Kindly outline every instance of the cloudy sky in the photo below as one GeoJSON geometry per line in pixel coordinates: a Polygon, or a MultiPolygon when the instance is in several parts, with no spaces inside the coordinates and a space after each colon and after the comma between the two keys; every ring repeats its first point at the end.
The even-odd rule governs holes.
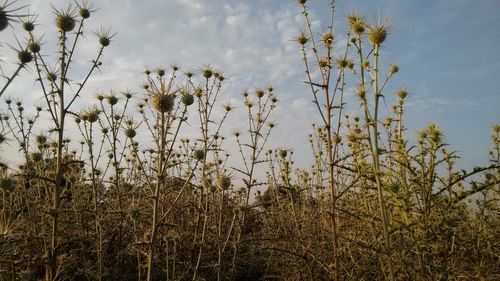
{"type": "MultiPolygon", "coordinates": [[[[104,25],[117,33],[104,56],[102,72],[95,75],[89,83],[85,95],[91,98],[96,90],[120,90],[128,88],[140,92],[145,67],[165,67],[174,63],[179,64],[183,69],[196,70],[208,65],[223,71],[228,78],[222,99],[231,102],[237,111],[243,109],[240,95],[242,90],[272,84],[280,101],[278,110],[273,119],[279,124],[270,147],[285,147],[294,149],[297,158],[307,158],[310,153],[306,139],[311,123],[319,121],[308,88],[303,84],[304,72],[297,44],[292,40],[304,26],[299,6],[292,0],[102,0],[94,3],[97,10],[90,19],[89,30],[95,30],[104,25]]],[[[417,130],[433,120],[446,132],[445,140],[461,154],[464,166],[487,163],[487,150],[490,146],[490,126],[500,122],[500,90],[498,84],[500,72],[500,55],[498,30],[500,26],[500,1],[494,0],[469,1],[465,0],[369,0],[337,0],[336,4],[335,25],[339,40],[345,32],[345,16],[356,10],[370,22],[378,18],[389,18],[391,25],[390,34],[383,48],[382,63],[398,63],[400,71],[387,88],[387,94],[404,86],[410,93],[407,119],[408,135],[413,137],[417,130]]],[[[30,10],[39,14],[37,32],[43,34],[44,48],[50,52],[50,47],[56,36],[51,8],[46,0],[19,0],[15,5],[32,4],[30,10]]],[[[33,77],[27,72],[22,73],[23,80],[18,79],[9,91],[9,95],[33,102],[40,98],[38,89],[24,80],[33,77]]],[[[309,0],[310,13],[317,32],[323,31],[328,19],[328,0],[309,0]]],[[[97,48],[94,36],[89,31],[79,51],[82,64],[91,59],[97,48]]],[[[14,61],[15,57],[4,43],[0,55],[4,64],[14,61]]],[[[0,33],[1,42],[12,42],[12,29],[0,33]]],[[[228,136],[241,119],[236,116],[226,130],[228,136]]],[[[65,8],[70,1],[52,1],[54,7],[65,8]]],[[[80,104],[86,104],[88,100],[82,99],[80,104]]]]}

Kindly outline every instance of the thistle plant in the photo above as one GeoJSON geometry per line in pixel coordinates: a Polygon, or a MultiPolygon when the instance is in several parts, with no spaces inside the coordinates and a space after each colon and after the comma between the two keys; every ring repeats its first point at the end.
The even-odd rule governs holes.
{"type": "MultiPolygon", "coordinates": [[[[28,29],[30,42],[32,43],[33,57],[37,79],[46,103],[46,107],[57,136],[57,156],[52,201],[52,224],[51,241],[47,253],[47,261],[46,280],[53,280],[57,278],[58,264],[58,249],[60,248],[58,240],[60,234],[59,217],[59,211],[61,200],[61,193],[63,186],[64,168],[67,164],[64,160],[64,144],[67,115],[72,113],[70,109],[73,104],[81,94],[87,82],[94,71],[100,67],[103,52],[106,45],[100,42],[96,57],[92,61],[87,73],[81,79],[75,88],[69,87],[69,81],[78,81],[77,77],[71,77],[70,66],[75,59],[74,55],[79,42],[82,37],[84,25],[90,16],[91,6],[83,3],[76,8],[70,5],[65,9],[58,9],[53,7],[56,28],[59,35],[58,41],[59,53],[55,66],[51,66],[46,59],[33,44],[38,43],[31,25],[25,24],[24,29],[28,29]]],[[[109,41],[112,36],[108,36],[109,41]]]]}

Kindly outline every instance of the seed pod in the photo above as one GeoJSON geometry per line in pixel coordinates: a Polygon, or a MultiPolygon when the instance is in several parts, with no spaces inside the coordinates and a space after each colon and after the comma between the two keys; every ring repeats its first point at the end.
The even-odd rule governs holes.
{"type": "Polygon", "coordinates": [[[278,156],[282,157],[280,158],[285,158],[287,155],[287,151],[284,149],[279,149],[278,152],[278,156]]]}

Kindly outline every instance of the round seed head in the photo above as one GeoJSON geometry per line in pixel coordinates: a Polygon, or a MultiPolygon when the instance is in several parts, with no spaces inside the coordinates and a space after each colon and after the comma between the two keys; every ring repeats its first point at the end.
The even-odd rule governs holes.
{"type": "Polygon", "coordinates": [[[27,21],[22,23],[24,24],[22,25],[24,30],[28,32],[29,32],[33,31],[35,26],[33,22],[31,21],[27,21]]]}
{"type": "Polygon", "coordinates": [[[127,127],[129,128],[126,128],[124,133],[127,138],[131,138],[131,139],[135,137],[136,135],[136,130],[131,127],[127,127]]]}
{"type": "Polygon", "coordinates": [[[213,74],[213,73],[212,69],[208,68],[204,68],[202,72],[203,72],[203,76],[207,79],[211,78],[213,74]]]}
{"type": "Polygon", "coordinates": [[[287,155],[287,150],[283,149],[279,149],[278,152],[278,156],[282,158],[285,158],[287,155]]]}
{"type": "Polygon", "coordinates": [[[37,135],[35,139],[37,144],[43,145],[44,144],[47,142],[47,137],[44,135],[37,135]]]}
{"type": "Polygon", "coordinates": [[[106,97],[106,99],[108,103],[108,104],[113,105],[117,104],[118,102],[118,98],[114,95],[110,95],[106,97]]]}
{"type": "Polygon", "coordinates": [[[3,31],[9,24],[9,20],[6,11],[3,10],[3,7],[0,7],[0,31],[3,31]]]}
{"type": "Polygon", "coordinates": [[[184,105],[189,106],[193,104],[194,102],[194,96],[188,93],[184,94],[181,98],[181,101],[184,105]]]}
{"type": "Polygon", "coordinates": [[[39,162],[43,160],[43,155],[40,153],[32,153],[31,158],[34,162],[39,162]]]}
{"type": "Polygon", "coordinates": [[[222,190],[227,190],[231,185],[231,178],[226,175],[222,174],[218,176],[217,181],[217,187],[222,190]]]}
{"type": "Polygon", "coordinates": [[[25,64],[31,62],[33,60],[33,56],[29,51],[25,50],[22,50],[18,52],[18,58],[21,64],[25,64]]]}
{"type": "Polygon", "coordinates": [[[408,93],[403,89],[401,89],[397,91],[396,94],[397,97],[402,100],[405,99],[408,93]]]}
{"type": "Polygon", "coordinates": [[[301,34],[296,38],[298,39],[296,39],[299,44],[303,46],[304,45],[308,42],[308,38],[305,32],[301,32],[301,34]]]}
{"type": "Polygon", "coordinates": [[[389,72],[391,75],[397,73],[399,71],[399,67],[395,64],[391,64],[389,70],[389,72]]]}
{"type": "Polygon", "coordinates": [[[322,35],[320,41],[326,46],[331,46],[334,40],[334,36],[328,31],[322,35]]]}
{"type": "Polygon", "coordinates": [[[100,36],[99,39],[100,46],[101,44],[104,47],[106,47],[110,45],[110,41],[111,41],[109,37],[104,36],[100,36]]]}
{"type": "Polygon", "coordinates": [[[157,74],[159,77],[163,77],[165,74],[165,70],[163,69],[159,69],[157,70],[157,74]]]}
{"type": "Polygon", "coordinates": [[[90,13],[91,13],[89,9],[85,7],[81,7],[79,11],[79,14],[82,18],[86,19],[90,17],[90,13]]]}
{"type": "Polygon", "coordinates": [[[55,82],[57,79],[57,74],[53,72],[48,72],[46,76],[46,79],[51,82],[55,82]]]}
{"type": "Polygon", "coordinates": [[[368,34],[367,38],[370,43],[375,46],[376,45],[381,45],[385,40],[387,36],[388,31],[388,27],[384,25],[375,25],[377,26],[370,27],[368,30],[368,34]]]}
{"type": "Polygon", "coordinates": [[[56,18],[55,22],[58,29],[64,32],[69,32],[73,30],[76,24],[73,15],[63,12],[64,13],[59,13],[56,17],[56,18]]]}
{"type": "Polygon", "coordinates": [[[195,151],[193,156],[194,156],[195,159],[199,161],[203,160],[205,156],[205,152],[203,150],[199,149],[195,151]]]}
{"type": "Polygon", "coordinates": [[[338,68],[344,68],[348,66],[348,60],[346,59],[341,58],[343,59],[339,59],[336,61],[338,66],[340,67],[338,68]]]}
{"type": "Polygon", "coordinates": [[[41,47],[39,43],[37,42],[30,42],[28,45],[28,50],[33,53],[38,53],[40,51],[41,47]]]}
{"type": "Polygon", "coordinates": [[[165,95],[161,93],[157,93],[152,95],[151,100],[151,105],[157,112],[166,113],[164,112],[169,112],[173,109],[174,105],[174,96],[172,95],[165,95]]]}
{"type": "Polygon", "coordinates": [[[263,97],[264,95],[264,91],[263,91],[259,89],[258,90],[257,89],[255,93],[256,95],[259,99],[263,97]]]}
{"type": "Polygon", "coordinates": [[[10,192],[14,190],[15,188],[16,183],[15,182],[12,178],[2,177],[0,180],[0,188],[4,190],[5,191],[10,192]]]}

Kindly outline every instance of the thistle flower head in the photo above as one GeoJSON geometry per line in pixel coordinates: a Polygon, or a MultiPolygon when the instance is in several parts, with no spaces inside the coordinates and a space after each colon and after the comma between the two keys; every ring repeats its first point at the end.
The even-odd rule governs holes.
{"type": "Polygon", "coordinates": [[[26,16],[27,15],[20,15],[14,13],[16,12],[26,7],[26,6],[19,7],[10,9],[8,8],[16,1],[10,2],[7,0],[2,4],[0,4],[0,32],[2,31],[9,26],[10,22],[19,22],[19,19],[26,16]]]}
{"type": "Polygon", "coordinates": [[[380,46],[385,40],[387,36],[389,28],[388,24],[384,24],[378,23],[374,25],[369,27],[367,33],[367,38],[370,43],[374,46],[380,46]]]}
{"type": "Polygon", "coordinates": [[[189,106],[193,104],[194,102],[194,96],[192,94],[188,93],[184,93],[181,98],[181,101],[184,105],[189,106]]]}
{"type": "Polygon", "coordinates": [[[389,68],[389,73],[392,75],[398,72],[399,70],[399,69],[398,65],[394,64],[391,64],[389,68]]]}
{"type": "Polygon", "coordinates": [[[334,36],[328,31],[323,34],[322,35],[320,39],[323,44],[327,47],[330,47],[332,44],[334,40],[334,36]]]}
{"type": "Polygon", "coordinates": [[[194,158],[199,161],[203,160],[205,156],[205,152],[203,150],[199,149],[197,150],[195,150],[193,154],[194,158]]]}
{"type": "Polygon", "coordinates": [[[404,100],[406,97],[408,93],[407,92],[405,89],[399,89],[396,93],[396,95],[399,99],[404,100]]]}
{"type": "Polygon", "coordinates": [[[175,99],[174,95],[171,94],[155,93],[151,95],[151,104],[152,108],[158,112],[165,113],[165,112],[169,112],[173,109],[174,105],[174,99],[175,99]]]}
{"type": "Polygon", "coordinates": [[[61,10],[57,9],[53,6],[52,7],[54,11],[56,17],[55,20],[55,24],[58,29],[64,33],[72,31],[75,27],[76,23],[75,15],[76,17],[76,11],[71,4],[65,10],[61,10]]]}
{"type": "Polygon", "coordinates": [[[79,10],[78,12],[81,18],[86,19],[90,17],[91,13],[95,11],[93,3],[92,3],[88,1],[84,1],[81,3],[76,2],[76,6],[77,5],[79,10]]]}
{"type": "Polygon", "coordinates": [[[117,33],[112,33],[110,28],[106,28],[102,27],[96,32],[93,33],[97,36],[99,43],[103,48],[109,46],[112,40],[112,39],[116,34],[117,33]]]}
{"type": "Polygon", "coordinates": [[[231,185],[231,178],[227,175],[222,173],[217,177],[217,181],[216,183],[218,188],[222,190],[228,190],[231,185]]]}
{"type": "Polygon", "coordinates": [[[33,56],[31,52],[27,50],[19,50],[17,54],[19,62],[24,65],[32,61],[33,60],[33,56]]]}
{"type": "Polygon", "coordinates": [[[303,31],[297,36],[296,40],[300,45],[304,46],[308,41],[309,40],[305,32],[303,31]]]}

